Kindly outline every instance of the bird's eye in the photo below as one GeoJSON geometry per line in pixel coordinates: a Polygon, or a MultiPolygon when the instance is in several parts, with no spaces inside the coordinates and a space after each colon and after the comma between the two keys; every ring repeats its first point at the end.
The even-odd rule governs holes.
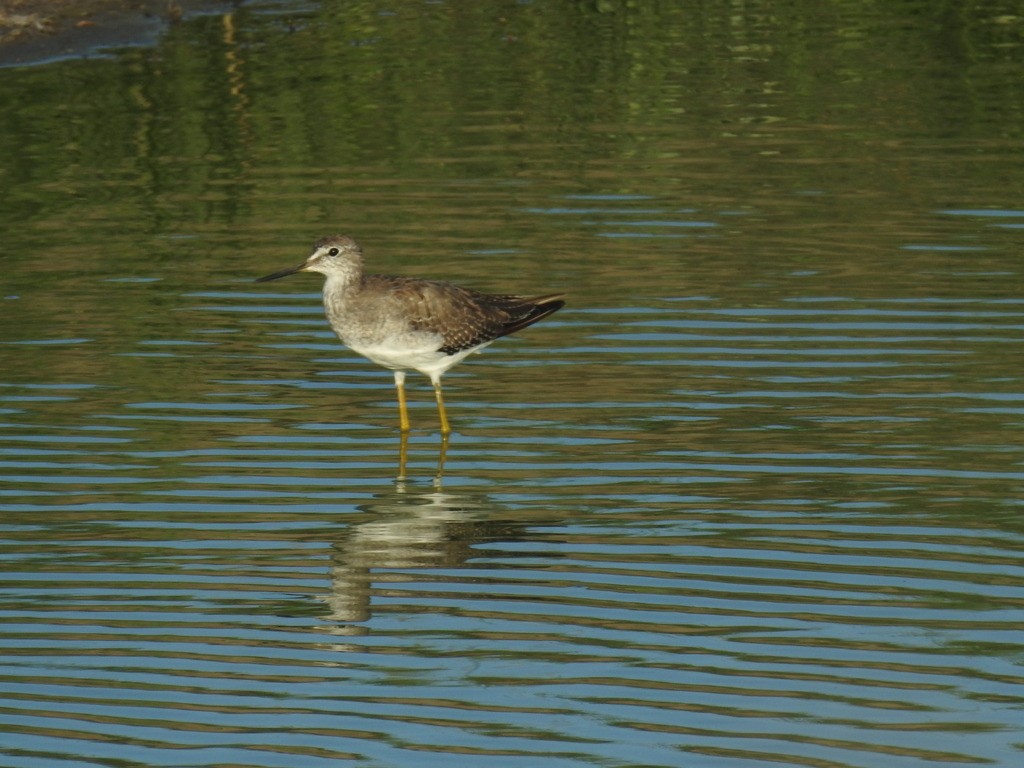
{"type": "Polygon", "coordinates": [[[336,247],[331,247],[328,252],[328,256],[329,256],[333,257],[338,255],[340,250],[336,247]]]}

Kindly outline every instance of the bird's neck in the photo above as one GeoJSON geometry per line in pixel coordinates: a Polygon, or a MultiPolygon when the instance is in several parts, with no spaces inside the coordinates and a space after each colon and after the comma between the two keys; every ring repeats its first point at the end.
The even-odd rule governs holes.
{"type": "Polygon", "coordinates": [[[363,274],[362,263],[353,259],[343,264],[335,265],[331,270],[324,273],[326,279],[325,290],[329,289],[334,292],[347,290],[360,284],[363,274]]]}
{"type": "Polygon", "coordinates": [[[343,309],[349,297],[358,290],[362,280],[361,270],[355,268],[351,270],[333,272],[327,275],[323,288],[323,301],[329,317],[333,314],[343,309]]]}

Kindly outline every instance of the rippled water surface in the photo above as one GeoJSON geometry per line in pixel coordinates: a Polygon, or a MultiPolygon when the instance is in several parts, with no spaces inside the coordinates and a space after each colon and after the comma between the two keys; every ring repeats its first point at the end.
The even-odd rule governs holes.
{"type": "Polygon", "coordinates": [[[929,765],[1019,766],[1023,757],[1024,185],[1020,19],[997,8],[933,17],[909,1],[874,10],[847,4],[705,4],[687,11],[614,3],[244,4],[221,14],[187,17],[156,44],[0,71],[0,98],[14,106],[0,131],[4,239],[0,337],[0,765],[20,768],[79,766],[601,768],[910,768],[929,765]],[[410,376],[411,436],[400,440],[391,375],[342,348],[324,321],[316,274],[256,285],[253,278],[301,261],[314,239],[340,230],[360,238],[372,270],[454,280],[486,291],[570,294],[566,309],[458,366],[444,378],[454,435],[442,442],[429,383],[410,376]]]}

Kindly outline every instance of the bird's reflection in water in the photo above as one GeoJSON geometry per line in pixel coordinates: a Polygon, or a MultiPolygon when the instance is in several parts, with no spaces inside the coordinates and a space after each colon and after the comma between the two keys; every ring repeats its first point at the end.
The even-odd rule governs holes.
{"type": "MultiPolygon", "coordinates": [[[[322,599],[329,608],[324,618],[332,623],[321,628],[336,636],[358,636],[369,632],[365,623],[372,618],[372,591],[386,583],[399,584],[410,582],[407,569],[450,569],[463,567],[472,556],[481,554],[473,547],[491,541],[510,541],[525,539],[527,526],[522,520],[513,522],[484,494],[445,493],[439,487],[439,474],[430,490],[409,488],[405,479],[404,448],[400,476],[394,490],[380,495],[359,508],[361,513],[342,532],[338,540],[332,544],[329,592],[322,599]]],[[[439,460],[439,473],[443,467],[443,452],[439,460]]]]}

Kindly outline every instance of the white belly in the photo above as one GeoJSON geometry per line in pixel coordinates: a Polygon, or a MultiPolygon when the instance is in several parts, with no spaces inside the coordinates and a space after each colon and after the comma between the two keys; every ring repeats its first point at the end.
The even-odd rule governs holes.
{"type": "Polygon", "coordinates": [[[403,338],[403,345],[354,343],[349,340],[342,339],[349,348],[379,365],[392,370],[416,370],[428,376],[440,375],[470,354],[481,349],[485,345],[461,351],[453,355],[447,355],[437,349],[443,342],[438,336],[423,334],[422,341],[403,338]]]}

